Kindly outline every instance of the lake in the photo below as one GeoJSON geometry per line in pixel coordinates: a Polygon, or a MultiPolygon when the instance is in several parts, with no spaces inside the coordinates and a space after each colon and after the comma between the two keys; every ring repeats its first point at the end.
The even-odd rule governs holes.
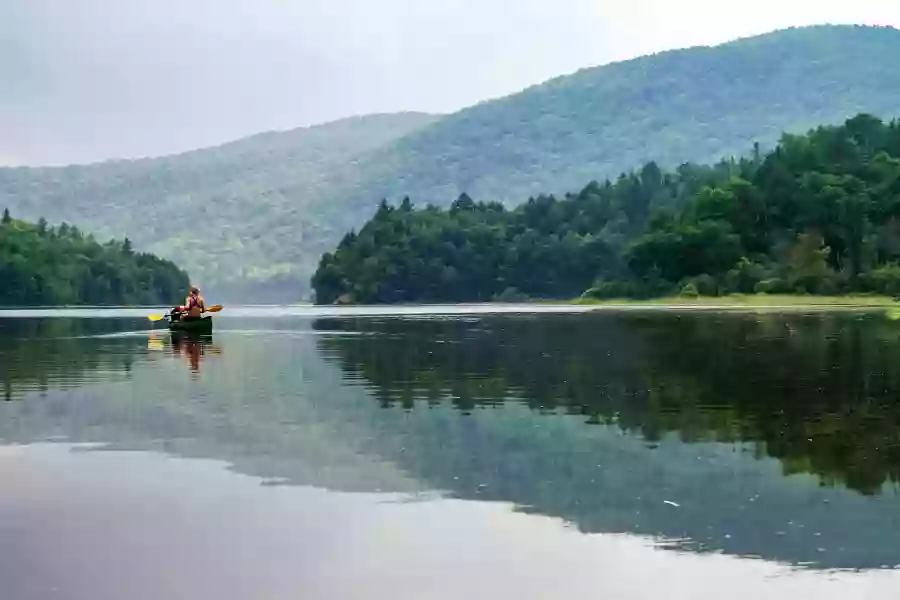
{"type": "Polygon", "coordinates": [[[900,575],[900,323],[877,311],[756,311],[587,310],[581,307],[474,306],[373,309],[228,308],[215,317],[216,331],[209,338],[173,337],[143,318],[153,310],[0,311],[0,578],[3,600],[349,599],[742,598],[894,598],[900,575]]]}

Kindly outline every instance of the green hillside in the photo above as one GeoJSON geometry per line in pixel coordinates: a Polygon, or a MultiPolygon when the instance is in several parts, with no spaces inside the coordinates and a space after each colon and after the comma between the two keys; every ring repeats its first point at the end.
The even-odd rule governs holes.
{"type": "MultiPolygon", "coordinates": [[[[375,196],[406,194],[447,205],[463,191],[478,200],[518,201],[538,193],[575,191],[592,179],[614,176],[652,160],[667,168],[686,162],[713,163],[723,156],[748,154],[754,142],[773,147],[783,132],[802,133],[821,124],[836,124],[862,112],[889,118],[900,115],[900,73],[893,58],[900,52],[900,31],[892,28],[824,26],[786,30],[715,46],[673,51],[582,71],[528,89],[516,95],[472,107],[402,139],[379,155],[379,162],[390,165],[386,172],[366,181],[375,196]]],[[[369,200],[370,213],[377,200],[369,200]]]]}
{"type": "Polygon", "coordinates": [[[892,28],[822,26],[786,30],[716,46],[675,51],[580,71],[499,100],[485,102],[441,119],[420,115],[382,116],[327,125],[295,133],[296,145],[270,147],[278,134],[267,134],[220,148],[161,159],[60,169],[0,170],[0,202],[23,214],[78,220],[101,234],[130,235],[139,246],[177,260],[208,285],[277,278],[275,287],[299,296],[323,251],[331,250],[347,229],[362,226],[382,198],[398,199],[407,193],[420,203],[450,204],[463,190],[478,200],[520,201],[533,194],[576,190],[589,180],[611,177],[653,158],[663,169],[686,161],[710,162],[724,155],[747,153],[755,141],[771,147],[783,131],[802,133],[819,124],[839,123],[861,111],[889,119],[900,114],[900,73],[893,58],[900,55],[900,32],[892,28]]]}
{"type": "Polygon", "coordinates": [[[602,298],[766,292],[816,294],[867,292],[896,295],[900,284],[900,119],[886,123],[862,113],[840,126],[820,127],[803,136],[787,134],[772,152],[704,167],[683,165],[676,171],[663,171],[653,162],[603,185],[592,182],[579,193],[560,199],[542,194],[508,211],[502,204],[477,202],[463,194],[446,210],[433,206],[417,209],[406,198],[397,208],[383,204],[359,232],[347,233],[333,253],[325,253],[313,280],[317,302],[392,303],[477,302],[518,297],[571,298],[595,283],[587,296],[602,298]]]}
{"type": "MultiPolygon", "coordinates": [[[[343,231],[331,231],[328,223],[318,218],[311,200],[328,192],[328,173],[352,163],[360,156],[433,121],[436,117],[417,112],[352,118],[310,128],[259,134],[225,145],[162,158],[106,162],[92,165],[57,168],[0,168],[0,206],[7,206],[22,218],[77,221],[99,238],[129,236],[137,248],[178,260],[202,284],[216,284],[210,293],[222,292],[221,285],[251,277],[266,278],[291,271],[293,264],[284,259],[299,246],[315,243],[320,236],[329,241],[343,231]],[[271,223],[271,216],[279,217],[279,223],[271,223]]],[[[305,286],[307,274],[299,280],[305,286]]]]}

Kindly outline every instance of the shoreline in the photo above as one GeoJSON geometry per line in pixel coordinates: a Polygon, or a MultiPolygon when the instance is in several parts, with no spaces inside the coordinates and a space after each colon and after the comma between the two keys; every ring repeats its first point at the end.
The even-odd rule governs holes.
{"type": "Polygon", "coordinates": [[[648,299],[593,299],[579,298],[568,301],[572,304],[604,310],[623,309],[719,310],[767,310],[774,311],[891,309],[900,308],[900,304],[891,297],[876,295],[821,296],[802,295],[735,294],[721,297],[683,297],[677,296],[648,299]]]}
{"type": "MultiPolygon", "coordinates": [[[[717,297],[685,297],[675,296],[646,299],[591,299],[581,298],[552,300],[540,299],[512,302],[394,304],[366,304],[327,305],[299,304],[252,306],[235,305],[229,308],[229,316],[239,317],[278,314],[304,316],[363,316],[522,313],[621,311],[761,312],[890,311],[892,319],[900,318],[900,303],[889,296],[872,295],[822,296],[798,295],[735,294],[717,297]]],[[[159,307],[111,307],[46,307],[18,308],[0,307],[0,318],[33,317],[144,317],[149,309],[158,311],[159,307]]]]}

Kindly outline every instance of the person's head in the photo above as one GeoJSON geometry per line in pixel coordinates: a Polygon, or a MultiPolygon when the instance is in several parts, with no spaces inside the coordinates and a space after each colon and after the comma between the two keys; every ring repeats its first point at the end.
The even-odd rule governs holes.
{"type": "Polygon", "coordinates": [[[194,296],[199,296],[200,292],[199,288],[195,286],[191,286],[190,290],[190,294],[194,296]]]}

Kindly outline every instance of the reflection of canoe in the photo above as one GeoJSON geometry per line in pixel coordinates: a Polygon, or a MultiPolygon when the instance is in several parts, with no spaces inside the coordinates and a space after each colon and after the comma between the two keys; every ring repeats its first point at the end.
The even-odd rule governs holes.
{"type": "Polygon", "coordinates": [[[212,331],[204,331],[182,330],[175,329],[170,331],[170,339],[175,343],[185,342],[192,343],[198,343],[205,346],[208,344],[212,343],[212,331]]]}
{"type": "Polygon", "coordinates": [[[200,319],[194,319],[170,321],[168,326],[170,331],[196,332],[199,333],[212,333],[212,316],[208,316],[200,319]]]}

